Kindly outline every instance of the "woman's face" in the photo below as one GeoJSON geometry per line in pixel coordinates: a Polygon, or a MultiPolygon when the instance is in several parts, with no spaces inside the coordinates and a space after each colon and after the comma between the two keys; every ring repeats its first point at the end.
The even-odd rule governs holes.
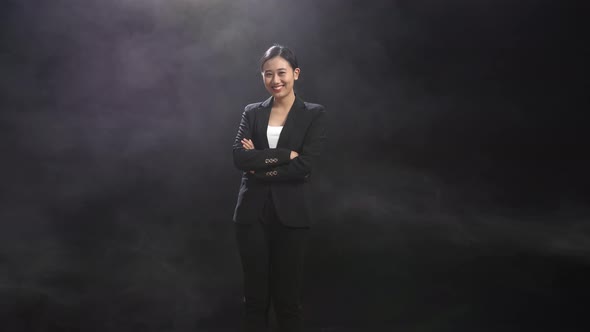
{"type": "Polygon", "coordinates": [[[263,64],[262,73],[264,84],[268,92],[276,98],[280,99],[291,94],[293,90],[294,81],[298,79],[300,69],[298,68],[293,69],[287,60],[279,56],[277,56],[268,60],[263,64]]]}

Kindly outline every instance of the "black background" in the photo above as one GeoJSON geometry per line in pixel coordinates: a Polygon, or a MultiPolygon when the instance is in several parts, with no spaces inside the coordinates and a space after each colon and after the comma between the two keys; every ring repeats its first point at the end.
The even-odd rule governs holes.
{"type": "Polygon", "coordinates": [[[556,1],[268,1],[59,0],[53,1],[4,1],[1,8],[0,92],[1,100],[0,321],[4,331],[194,331],[237,326],[241,308],[241,273],[231,220],[240,177],[231,160],[231,146],[244,105],[267,98],[256,62],[265,49],[277,41],[296,51],[302,72],[296,91],[304,100],[324,104],[330,117],[329,144],[315,179],[317,219],[308,248],[304,302],[307,326],[336,331],[357,327],[364,331],[520,331],[584,331],[590,326],[585,315],[589,298],[590,258],[588,131],[583,116],[587,109],[584,68],[585,58],[581,8],[556,1]]]}

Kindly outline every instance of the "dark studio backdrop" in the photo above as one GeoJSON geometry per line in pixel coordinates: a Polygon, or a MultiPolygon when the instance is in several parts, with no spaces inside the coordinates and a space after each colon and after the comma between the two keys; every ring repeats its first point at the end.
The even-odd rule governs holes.
{"type": "Polygon", "coordinates": [[[328,147],[315,179],[317,220],[308,246],[304,301],[307,326],[335,331],[345,327],[391,331],[583,331],[590,325],[585,317],[589,298],[590,257],[588,132],[583,120],[587,95],[581,68],[588,54],[583,52],[581,9],[554,1],[340,1],[87,0],[3,1],[0,10],[1,181],[0,240],[0,330],[12,331],[194,331],[237,326],[241,308],[241,271],[231,220],[241,174],[232,163],[231,148],[244,105],[267,98],[256,63],[264,50],[277,41],[296,51],[302,71],[297,90],[303,100],[325,104],[330,118],[328,147]]]}

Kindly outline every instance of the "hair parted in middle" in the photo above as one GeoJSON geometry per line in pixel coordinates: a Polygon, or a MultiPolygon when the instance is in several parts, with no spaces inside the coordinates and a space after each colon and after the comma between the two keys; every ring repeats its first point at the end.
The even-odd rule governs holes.
{"type": "Polygon", "coordinates": [[[261,69],[266,61],[275,57],[279,56],[286,60],[290,65],[294,69],[299,68],[297,59],[293,51],[287,47],[275,43],[275,44],[268,49],[263,55],[260,59],[259,64],[261,69]]]}

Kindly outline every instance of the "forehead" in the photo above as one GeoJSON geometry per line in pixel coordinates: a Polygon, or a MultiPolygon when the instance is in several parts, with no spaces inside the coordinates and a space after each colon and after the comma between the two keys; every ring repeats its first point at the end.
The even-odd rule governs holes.
{"type": "Polygon", "coordinates": [[[276,56],[266,61],[263,65],[262,70],[265,71],[269,70],[274,71],[282,68],[285,69],[290,69],[290,65],[287,60],[279,56],[276,56]]]}

